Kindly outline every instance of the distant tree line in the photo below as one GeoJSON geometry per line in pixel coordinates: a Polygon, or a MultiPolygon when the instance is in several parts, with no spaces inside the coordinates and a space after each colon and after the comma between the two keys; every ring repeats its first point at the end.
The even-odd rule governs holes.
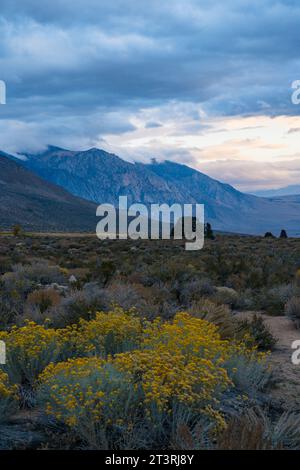
{"type": "MultiPolygon", "coordinates": [[[[279,238],[283,239],[287,239],[288,237],[286,230],[282,229],[280,234],[279,238]]],[[[277,238],[271,233],[273,232],[266,232],[264,236],[266,238],[277,238]]]]}

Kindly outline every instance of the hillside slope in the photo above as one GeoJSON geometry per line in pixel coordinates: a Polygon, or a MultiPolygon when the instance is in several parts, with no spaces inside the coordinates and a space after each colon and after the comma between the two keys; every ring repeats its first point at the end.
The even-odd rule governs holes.
{"type": "Polygon", "coordinates": [[[95,230],[97,221],[95,215],[96,209],[96,205],[92,203],[78,198],[69,193],[65,190],[48,182],[43,180],[32,172],[24,168],[20,163],[13,161],[4,153],[0,153],[0,228],[8,228],[15,224],[19,224],[23,227],[30,230],[59,231],[69,231],[95,230]]]}

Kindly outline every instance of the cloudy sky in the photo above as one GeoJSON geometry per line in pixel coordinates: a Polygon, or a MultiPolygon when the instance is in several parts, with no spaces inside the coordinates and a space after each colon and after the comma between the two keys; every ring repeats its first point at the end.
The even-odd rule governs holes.
{"type": "Polygon", "coordinates": [[[270,188],[300,183],[300,105],[291,104],[292,82],[300,78],[300,0],[168,0],[52,0],[48,3],[37,0],[0,0],[0,79],[7,83],[7,104],[0,107],[0,148],[8,152],[36,151],[50,144],[73,149],[104,148],[132,161],[148,161],[152,158],[173,160],[187,164],[243,190],[270,188]]]}

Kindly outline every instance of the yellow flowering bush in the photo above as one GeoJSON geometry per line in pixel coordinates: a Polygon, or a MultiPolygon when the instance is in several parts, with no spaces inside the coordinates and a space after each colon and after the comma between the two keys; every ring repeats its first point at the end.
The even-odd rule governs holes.
{"type": "Polygon", "coordinates": [[[70,359],[65,362],[49,365],[39,377],[39,400],[46,405],[46,413],[52,416],[76,430],[80,437],[94,447],[101,448],[106,448],[108,438],[113,439],[113,431],[114,427],[124,431],[131,428],[139,406],[140,400],[128,376],[115,368],[112,362],[98,358],[84,358],[70,359]]]}
{"type": "Polygon", "coordinates": [[[0,399],[11,397],[15,397],[16,389],[17,388],[9,383],[8,375],[0,369],[0,399]]]}
{"type": "MultiPolygon", "coordinates": [[[[184,312],[177,314],[172,322],[160,324],[156,322],[156,326],[145,329],[145,336],[142,347],[145,351],[163,351],[179,358],[181,357],[185,367],[196,367],[196,377],[200,378],[202,383],[207,383],[208,390],[213,388],[215,384],[223,382],[226,387],[230,382],[228,377],[226,364],[230,358],[242,355],[250,359],[253,357],[257,360],[263,359],[265,355],[261,353],[257,353],[255,347],[247,345],[244,340],[240,341],[226,340],[222,339],[217,326],[205,320],[192,316],[184,312]]],[[[193,374],[187,374],[192,380],[193,374]]],[[[201,393],[205,393],[203,389],[201,393]]]]}
{"type": "Polygon", "coordinates": [[[7,363],[5,367],[12,381],[19,384],[27,383],[32,385],[37,377],[50,362],[55,362],[73,357],[92,355],[98,355],[105,356],[137,347],[141,340],[142,332],[142,321],[131,313],[118,308],[107,313],[98,312],[93,320],[89,321],[81,320],[79,325],[73,325],[60,329],[48,328],[31,321],[27,321],[25,326],[19,327],[14,326],[10,331],[0,331],[0,340],[5,341],[7,349],[7,363]]]}
{"type": "Polygon", "coordinates": [[[6,343],[7,361],[4,367],[10,378],[15,383],[22,384],[26,383],[33,384],[36,378],[51,361],[55,360],[59,352],[59,347],[57,339],[57,332],[53,329],[47,329],[42,326],[38,325],[33,322],[27,322],[25,326],[19,328],[13,327],[10,331],[0,332],[0,339],[6,343]]]}
{"type": "Polygon", "coordinates": [[[254,391],[256,384],[262,387],[265,376],[264,354],[258,353],[247,340],[239,341],[222,339],[217,326],[207,321],[184,312],[177,313],[172,321],[166,322],[156,318],[153,322],[143,321],[132,312],[127,312],[119,308],[107,313],[98,312],[92,321],[81,320],[78,324],[55,330],[29,321],[24,326],[0,333],[0,339],[6,342],[7,362],[0,377],[0,401],[12,402],[14,388],[8,385],[8,378],[14,383],[19,385],[20,397],[25,386],[34,392],[34,404],[36,399],[44,406],[47,414],[69,426],[85,441],[94,448],[114,448],[114,442],[134,434],[134,440],[141,436],[142,431],[149,434],[149,429],[160,430],[152,442],[156,442],[159,433],[165,433],[164,426],[173,428],[179,408],[196,419],[202,416],[209,420],[214,430],[224,429],[225,425],[221,404],[224,394],[236,388],[238,397],[246,395],[250,385],[254,391]]]}
{"type": "MultiPolygon", "coordinates": [[[[263,362],[265,355],[257,352],[255,347],[247,347],[244,342],[222,340],[216,326],[209,322],[183,312],[177,314],[172,322],[162,323],[158,320],[144,330],[144,339],[140,350],[125,353],[117,355],[114,362],[117,367],[131,375],[134,383],[141,383],[145,396],[145,403],[149,405],[155,404],[159,409],[170,410],[175,402],[183,404],[195,409],[200,408],[215,420],[216,426],[221,427],[225,425],[222,415],[218,411],[218,399],[225,390],[234,387],[234,380],[237,376],[237,368],[231,367],[231,359],[240,357],[244,359],[243,367],[263,362]]],[[[259,371],[263,376],[265,366],[259,371]]]]}
{"type": "Polygon", "coordinates": [[[10,384],[9,382],[8,375],[0,369],[0,422],[4,420],[8,414],[12,412],[16,408],[17,402],[17,390],[16,386],[10,384]]]}
{"type": "Polygon", "coordinates": [[[200,405],[204,408],[215,401],[218,395],[232,384],[224,364],[232,352],[232,347],[228,341],[221,340],[216,326],[206,321],[191,316],[186,313],[178,313],[172,322],[160,324],[159,322],[144,331],[145,337],[141,349],[117,355],[115,361],[117,367],[131,375],[134,382],[140,381],[145,395],[145,403],[150,405],[154,403],[161,409],[170,409],[174,401],[180,402],[191,407],[196,407],[200,405]]]}
{"type": "Polygon", "coordinates": [[[98,313],[94,321],[81,321],[79,326],[58,331],[60,338],[81,342],[84,353],[98,354],[102,357],[83,357],[49,365],[40,376],[40,384],[39,395],[46,404],[46,412],[83,433],[83,428],[91,431],[90,426],[104,426],[133,422],[133,414],[139,412],[144,420],[153,419],[153,413],[172,414],[175,406],[182,406],[197,414],[206,414],[218,429],[223,428],[225,424],[223,417],[219,410],[219,401],[223,392],[234,387],[233,379],[236,369],[228,366],[232,357],[244,357],[246,362],[260,359],[254,349],[235,341],[222,340],[216,326],[208,322],[185,313],[178,313],[172,322],[162,322],[158,319],[151,323],[142,324],[139,319],[120,310],[108,314],[98,313]],[[120,342],[130,339],[140,345],[137,349],[115,354],[115,345],[113,349],[113,355],[107,356],[105,340],[114,329],[116,337],[120,342]]]}
{"type": "Polygon", "coordinates": [[[114,310],[107,313],[97,311],[95,319],[88,321],[81,319],[77,332],[78,338],[78,350],[85,354],[97,354],[104,357],[110,354],[114,354],[135,348],[139,345],[143,332],[141,319],[135,315],[132,311],[127,312],[117,306],[114,310]]]}

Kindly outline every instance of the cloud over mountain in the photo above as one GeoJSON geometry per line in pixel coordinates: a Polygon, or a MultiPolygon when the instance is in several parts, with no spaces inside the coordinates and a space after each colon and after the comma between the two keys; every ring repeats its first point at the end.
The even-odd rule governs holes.
{"type": "MultiPolygon", "coordinates": [[[[138,129],[140,148],[144,145],[143,130],[162,141],[162,148],[168,147],[164,132],[167,117],[155,116],[157,108],[171,112],[175,104],[182,114],[168,115],[178,122],[175,133],[199,135],[207,119],[217,119],[237,116],[262,115],[266,116],[299,115],[299,107],[291,105],[291,82],[299,77],[299,57],[296,45],[299,41],[300,4],[293,0],[229,0],[221,5],[218,1],[176,0],[169,2],[138,0],[121,1],[93,0],[54,0],[47,4],[34,0],[2,0],[0,16],[0,62],[1,78],[7,82],[8,105],[0,108],[0,146],[9,151],[37,150],[50,142],[74,148],[85,148],[107,142],[107,150],[111,144],[111,136],[117,136],[121,147],[123,137],[138,129]],[[144,113],[145,121],[136,122],[144,113]],[[189,119],[188,128],[182,121],[189,119]]],[[[131,146],[132,159],[139,156],[139,148],[131,146]]]]}

